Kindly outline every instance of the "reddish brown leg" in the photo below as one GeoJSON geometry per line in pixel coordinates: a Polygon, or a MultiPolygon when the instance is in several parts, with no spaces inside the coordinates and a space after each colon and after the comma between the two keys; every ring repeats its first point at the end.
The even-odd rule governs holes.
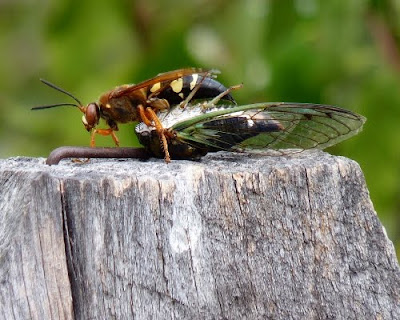
{"type": "Polygon", "coordinates": [[[193,98],[194,96],[200,88],[203,82],[206,78],[206,77],[210,76],[212,72],[211,73],[211,70],[204,75],[202,79],[195,87],[186,98],[186,99],[179,104],[180,108],[185,109],[188,104],[193,98]]]}
{"type": "Polygon", "coordinates": [[[90,145],[91,147],[95,147],[95,135],[98,134],[105,136],[110,135],[111,135],[112,138],[117,147],[118,145],[119,147],[119,140],[116,135],[113,129],[109,128],[110,129],[96,129],[92,130],[91,137],[90,145]]]}
{"type": "Polygon", "coordinates": [[[139,104],[137,108],[138,108],[139,114],[142,121],[143,122],[149,127],[154,126],[151,120],[152,119],[149,119],[143,106],[143,105],[139,104]]]}
{"type": "Polygon", "coordinates": [[[161,123],[153,109],[151,107],[147,107],[146,109],[141,105],[139,105],[138,108],[141,119],[147,126],[154,126],[159,136],[161,145],[163,148],[165,155],[165,162],[169,163],[170,161],[170,157],[168,149],[168,142],[166,136],[166,129],[164,129],[161,123]]]}

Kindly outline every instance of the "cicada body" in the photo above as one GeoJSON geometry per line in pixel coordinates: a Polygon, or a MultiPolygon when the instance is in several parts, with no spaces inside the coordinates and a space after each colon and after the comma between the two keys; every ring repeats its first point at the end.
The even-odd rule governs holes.
{"type": "MultiPolygon", "coordinates": [[[[344,109],[328,105],[289,103],[260,103],[226,108],[222,106],[204,109],[201,104],[191,105],[183,111],[177,108],[159,114],[160,121],[168,132],[168,142],[171,159],[197,159],[208,153],[222,150],[240,152],[246,151],[253,152],[265,151],[269,149],[278,150],[285,154],[288,150],[323,149],[336,144],[357,134],[361,129],[366,120],[363,116],[344,109]]],[[[136,127],[135,131],[140,141],[150,154],[161,158],[163,154],[156,133],[153,128],[141,123],[136,127]]]]}

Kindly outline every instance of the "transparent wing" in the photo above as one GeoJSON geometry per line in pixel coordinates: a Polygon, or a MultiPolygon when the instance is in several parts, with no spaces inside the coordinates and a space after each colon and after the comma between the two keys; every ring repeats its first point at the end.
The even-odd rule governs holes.
{"type": "Polygon", "coordinates": [[[344,109],[328,105],[288,103],[261,103],[250,105],[240,106],[207,113],[187,120],[176,123],[171,127],[177,133],[177,139],[195,146],[206,146],[215,150],[251,150],[274,149],[311,149],[316,148],[323,149],[336,144],[357,134],[361,129],[366,120],[363,116],[357,114],[344,109]]]}

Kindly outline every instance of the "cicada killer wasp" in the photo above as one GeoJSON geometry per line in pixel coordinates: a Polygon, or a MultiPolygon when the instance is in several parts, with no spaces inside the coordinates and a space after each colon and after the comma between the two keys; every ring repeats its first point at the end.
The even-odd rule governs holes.
{"type": "Polygon", "coordinates": [[[64,106],[75,106],[83,113],[82,121],[87,131],[91,132],[90,146],[95,147],[95,134],[110,135],[118,147],[119,141],[115,133],[118,129],[118,123],[126,123],[138,121],[142,122],[147,126],[155,129],[159,138],[166,162],[170,162],[166,132],[158,118],[157,113],[163,110],[167,110],[173,105],[179,104],[182,109],[193,99],[211,99],[223,93],[222,99],[235,103],[234,99],[229,93],[223,94],[227,89],[215,79],[217,70],[210,70],[206,71],[194,68],[186,68],[160,74],[155,77],[135,85],[133,84],[119,86],[101,95],[98,102],[94,102],[84,105],[72,94],[45,80],[40,79],[44,84],[65,94],[74,99],[77,103],[62,103],[35,107],[31,110],[36,110],[64,106]],[[103,129],[96,128],[101,118],[105,120],[109,128],[103,129]]]}
{"type": "MultiPolygon", "coordinates": [[[[308,149],[322,149],[332,146],[357,134],[361,129],[366,120],[363,116],[335,106],[303,103],[280,103],[261,103],[228,107],[221,105],[217,106],[210,103],[205,107],[201,104],[189,105],[184,112],[178,108],[173,108],[167,112],[158,115],[162,125],[167,131],[169,150],[172,159],[198,159],[208,153],[217,151],[256,152],[265,151],[269,149],[276,150],[279,156],[308,149]]],[[[139,140],[149,153],[156,157],[163,157],[163,152],[158,141],[158,136],[153,127],[148,127],[145,123],[141,123],[134,128],[139,140]]]]}

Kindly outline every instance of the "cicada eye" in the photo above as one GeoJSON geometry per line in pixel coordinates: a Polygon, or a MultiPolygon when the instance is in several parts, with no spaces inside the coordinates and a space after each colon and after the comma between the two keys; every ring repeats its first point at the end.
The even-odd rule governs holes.
{"type": "Polygon", "coordinates": [[[97,104],[95,103],[91,103],[86,107],[86,111],[82,117],[82,121],[86,129],[89,131],[98,124],[99,120],[99,108],[97,104]]]}

